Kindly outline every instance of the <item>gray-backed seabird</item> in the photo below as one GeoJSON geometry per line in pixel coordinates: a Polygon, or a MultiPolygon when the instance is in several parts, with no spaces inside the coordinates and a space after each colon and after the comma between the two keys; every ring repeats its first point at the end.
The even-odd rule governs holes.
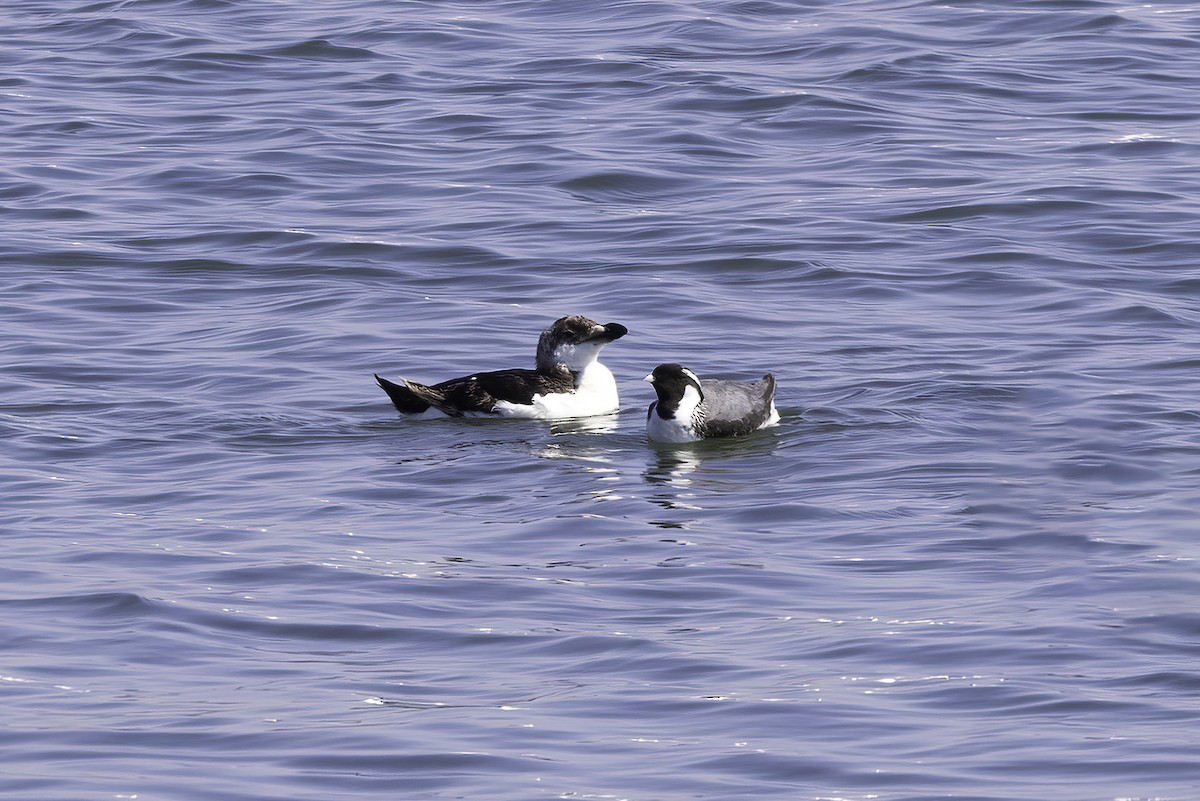
{"type": "Polygon", "coordinates": [[[701,439],[742,435],[778,423],[779,415],[774,404],[775,378],[769,373],[757,382],[747,383],[717,379],[700,379],[690,370],[674,363],[659,364],[644,380],[651,382],[659,399],[650,405],[647,414],[647,433],[650,440],[676,443],[689,442],[701,439]]]}
{"type": "Polygon", "coordinates": [[[538,344],[535,369],[512,369],[478,373],[428,386],[405,379],[399,384],[374,376],[399,411],[407,415],[426,417],[505,417],[555,419],[592,416],[614,412],[618,409],[617,385],[610,370],[596,360],[605,345],[625,335],[627,328],[617,323],[599,324],[583,316],[574,315],[560,318],[541,334],[538,344]]]}

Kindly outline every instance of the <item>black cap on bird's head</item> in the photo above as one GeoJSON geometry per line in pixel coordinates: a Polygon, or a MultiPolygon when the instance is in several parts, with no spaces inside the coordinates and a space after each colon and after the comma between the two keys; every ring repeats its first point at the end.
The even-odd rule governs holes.
{"type": "Polygon", "coordinates": [[[574,315],[558,318],[542,335],[542,339],[550,339],[554,345],[565,343],[576,344],[593,340],[609,342],[624,336],[627,332],[626,326],[616,323],[600,324],[582,315],[574,315]]]}
{"type": "Polygon", "coordinates": [[[542,370],[553,370],[561,365],[574,372],[580,371],[594,360],[603,346],[628,334],[628,328],[618,323],[601,324],[581,315],[561,317],[540,335],[537,352],[537,369],[542,370]]]}
{"type": "Polygon", "coordinates": [[[700,380],[694,372],[676,363],[665,363],[659,365],[643,379],[651,383],[658,397],[657,412],[665,418],[673,417],[689,387],[694,388],[698,398],[695,403],[703,402],[704,395],[700,380]]]}

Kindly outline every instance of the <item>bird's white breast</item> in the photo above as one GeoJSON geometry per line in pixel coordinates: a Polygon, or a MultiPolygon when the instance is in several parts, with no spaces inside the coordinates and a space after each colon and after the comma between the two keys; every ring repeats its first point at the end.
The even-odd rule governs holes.
{"type": "Polygon", "coordinates": [[[678,417],[669,419],[660,418],[657,413],[652,411],[647,418],[647,437],[653,441],[669,443],[678,443],[691,442],[700,439],[691,426],[690,419],[685,420],[678,417]]]}
{"type": "Polygon", "coordinates": [[[616,382],[610,370],[598,362],[592,362],[580,373],[578,388],[573,392],[540,394],[534,395],[531,405],[500,401],[495,406],[496,414],[506,417],[540,419],[556,419],[578,417],[587,417],[615,412],[619,407],[616,382]]]}
{"type": "Polygon", "coordinates": [[[691,385],[684,388],[684,394],[673,418],[665,420],[652,410],[647,419],[647,435],[652,440],[671,443],[691,442],[702,438],[694,430],[694,421],[698,408],[702,402],[700,393],[691,385]]]}

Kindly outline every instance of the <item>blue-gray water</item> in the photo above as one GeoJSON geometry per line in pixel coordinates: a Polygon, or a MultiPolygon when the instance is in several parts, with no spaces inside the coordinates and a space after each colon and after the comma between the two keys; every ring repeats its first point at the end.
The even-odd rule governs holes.
{"type": "Polygon", "coordinates": [[[0,14],[0,438],[0,794],[4,799],[206,801],[685,799],[1069,801],[1200,798],[1200,382],[1200,6],[1102,0],[499,2],[9,0],[0,14]],[[604,351],[622,389],[622,413],[586,423],[402,421],[370,374],[437,380],[481,369],[531,365],[538,331],[572,312],[626,324],[632,333],[604,351]],[[739,441],[663,450],[645,442],[646,371],[676,360],[707,376],[779,378],[782,426],[739,441]]]}

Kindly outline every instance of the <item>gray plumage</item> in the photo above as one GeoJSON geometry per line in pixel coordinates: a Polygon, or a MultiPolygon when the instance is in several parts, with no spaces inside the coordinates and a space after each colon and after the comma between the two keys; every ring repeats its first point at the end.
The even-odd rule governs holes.
{"type": "Polygon", "coordinates": [[[646,379],[654,386],[658,399],[650,405],[647,415],[647,431],[651,439],[672,442],[683,442],[698,439],[743,435],[775,423],[780,419],[774,405],[775,379],[770,373],[753,383],[716,379],[700,379],[691,371],[675,363],[660,364],[646,379]]]}
{"type": "Polygon", "coordinates": [[[761,427],[770,416],[775,389],[775,378],[769,373],[753,384],[720,379],[701,379],[703,400],[696,411],[696,428],[705,437],[733,436],[748,433],[761,427]]]}

